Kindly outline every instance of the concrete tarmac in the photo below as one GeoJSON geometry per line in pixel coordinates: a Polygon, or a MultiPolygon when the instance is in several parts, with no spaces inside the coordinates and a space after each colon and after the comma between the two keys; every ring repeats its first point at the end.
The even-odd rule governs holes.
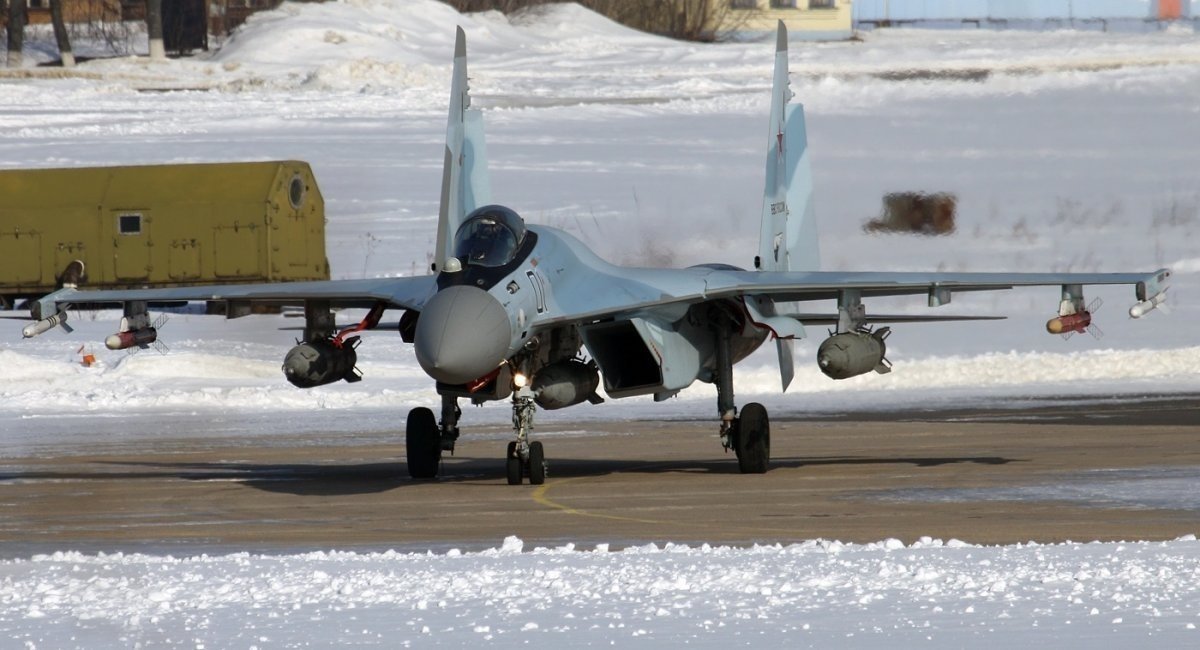
{"type": "Polygon", "coordinates": [[[403,465],[402,433],[392,445],[367,438],[345,445],[314,444],[337,434],[304,435],[259,448],[195,435],[140,450],[117,448],[94,453],[5,459],[0,474],[0,554],[11,556],[62,549],[175,551],[430,548],[483,548],[497,545],[508,534],[538,545],[610,543],[614,547],[652,542],[735,544],[790,542],[819,538],[865,543],[893,537],[910,542],[922,536],[987,543],[1170,539],[1200,532],[1200,501],[1151,505],[1039,495],[1038,486],[1078,485],[1130,470],[1143,475],[1200,468],[1200,396],[1164,398],[1062,401],[1030,406],[816,416],[817,420],[780,416],[772,421],[772,470],[765,475],[739,475],[733,455],[722,453],[712,421],[586,423],[537,429],[551,465],[545,486],[507,486],[504,476],[504,431],[495,429],[466,434],[437,481],[410,481],[403,465]]]}

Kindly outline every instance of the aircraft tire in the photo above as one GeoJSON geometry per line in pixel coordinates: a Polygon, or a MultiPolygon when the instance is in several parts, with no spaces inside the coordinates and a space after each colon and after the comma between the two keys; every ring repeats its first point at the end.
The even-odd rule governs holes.
{"type": "Polygon", "coordinates": [[[539,441],[530,442],[529,457],[529,469],[528,473],[529,479],[531,485],[539,485],[544,484],[546,476],[546,469],[543,444],[539,441]]]}
{"type": "Polygon", "coordinates": [[[516,449],[516,441],[508,443],[506,458],[506,467],[507,481],[509,485],[520,485],[522,482],[523,465],[516,449]]]}
{"type": "Polygon", "coordinates": [[[735,441],[735,448],[740,472],[744,474],[758,474],[765,473],[769,467],[770,447],[770,431],[768,414],[764,406],[757,403],[749,403],[742,410],[737,423],[737,433],[735,441]]]}
{"type": "Polygon", "coordinates": [[[406,423],[406,451],[409,476],[415,479],[431,479],[437,476],[441,458],[440,432],[433,412],[429,408],[420,407],[410,410],[406,423]]]}

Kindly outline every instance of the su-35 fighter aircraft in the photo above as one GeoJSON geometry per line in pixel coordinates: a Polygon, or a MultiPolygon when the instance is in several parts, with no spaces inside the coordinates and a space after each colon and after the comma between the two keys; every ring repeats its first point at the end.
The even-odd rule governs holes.
{"type": "Polygon", "coordinates": [[[288,353],[282,366],[288,381],[301,388],[362,379],[355,367],[359,331],[376,328],[385,309],[405,309],[398,328],[441,395],[440,419],[424,406],[410,411],[406,422],[407,468],[413,478],[437,477],[443,453],[452,452],[459,435],[461,398],[477,403],[511,398],[515,437],[507,446],[507,482],[543,484],[547,467],[542,443],[530,440],[536,408],[555,409],[604,400],[596,393],[602,378],[608,398],[648,395],[663,401],[699,380],[716,385],[721,443],[735,452],[741,473],[762,473],[768,469],[770,449],[769,415],[760,403],[735,407],[732,367],[769,339],[775,341],[784,391],[793,377],[793,339],[805,337],[805,325],[833,325],[833,333],[819,348],[817,363],[833,380],[890,370],[885,343],[889,328],[872,329],[876,323],[970,319],[956,316],[889,317],[866,314],[863,299],[880,296],[926,295],[931,308],[947,304],[954,292],[1010,289],[1018,286],[1061,285],[1061,299],[1048,328],[1055,333],[1085,329],[1090,323],[1082,288],[1087,285],[1124,284],[1135,286],[1137,301],[1129,313],[1138,318],[1162,303],[1171,272],[1095,274],[1059,273],[917,273],[820,271],[803,107],[790,101],[787,34],[781,22],[777,34],[759,248],[751,271],[714,263],[683,269],[626,268],[607,263],[567,232],[526,223],[514,210],[491,203],[481,111],[469,105],[465,34],[457,31],[435,258],[432,274],[420,277],[115,291],[60,290],[33,304],[35,320],[24,332],[30,337],[65,323],[69,305],[123,303],[125,314],[120,330],[105,342],[112,349],[149,345],[156,336],[146,305],[162,301],[227,301],[232,308],[251,303],[304,306],[305,339],[288,353]],[[361,323],[337,332],[331,308],[365,308],[371,311],[361,323]],[[838,313],[822,316],[801,313],[800,302],[836,299],[838,313]]]}

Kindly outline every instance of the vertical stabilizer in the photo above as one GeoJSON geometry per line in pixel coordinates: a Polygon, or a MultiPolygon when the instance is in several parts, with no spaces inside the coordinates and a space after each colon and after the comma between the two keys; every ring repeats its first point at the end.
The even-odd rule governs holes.
{"type": "Polygon", "coordinates": [[[786,28],[781,20],[778,27],[769,127],[759,252],[755,266],[762,271],[814,271],[820,268],[816,225],[812,193],[812,177],[809,159],[803,106],[799,103],[790,103],[792,93],[789,87],[788,66],[788,38],[786,28]]]}
{"type": "MultiPolygon", "coordinates": [[[[799,103],[791,104],[792,93],[789,87],[788,52],[788,34],[784,23],[779,20],[772,90],[759,249],[754,265],[760,271],[815,271],[820,269],[816,224],[812,193],[812,177],[809,159],[803,106],[799,103]]],[[[794,376],[793,340],[780,338],[776,341],[783,390],[787,389],[794,376]]],[[[794,303],[776,302],[773,307],[776,315],[787,316],[797,312],[794,303]]]]}
{"type": "Polygon", "coordinates": [[[445,266],[446,260],[453,255],[453,236],[466,215],[476,208],[490,203],[490,189],[482,113],[477,109],[470,108],[465,34],[462,28],[457,28],[442,181],[434,272],[440,272],[445,266]]]}

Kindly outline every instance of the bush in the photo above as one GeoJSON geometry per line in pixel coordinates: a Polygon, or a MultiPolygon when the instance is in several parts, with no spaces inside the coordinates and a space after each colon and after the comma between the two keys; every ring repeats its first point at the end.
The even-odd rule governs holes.
{"type": "MultiPolygon", "coordinates": [[[[738,26],[727,21],[732,16],[729,3],[706,0],[577,0],[580,4],[617,22],[638,30],[659,34],[683,40],[706,41],[715,39],[715,26],[721,25],[723,29],[734,29],[738,26]]],[[[507,14],[522,11],[541,5],[550,4],[553,0],[442,0],[462,12],[497,10],[507,14]]],[[[752,11],[743,10],[736,13],[741,23],[748,19],[752,11]]]]}

